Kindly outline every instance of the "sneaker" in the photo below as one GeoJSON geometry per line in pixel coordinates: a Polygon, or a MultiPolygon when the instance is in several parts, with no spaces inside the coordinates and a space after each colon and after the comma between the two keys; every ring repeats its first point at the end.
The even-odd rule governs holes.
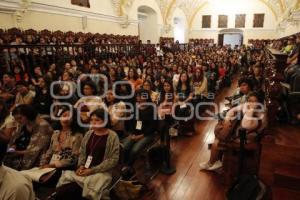
{"type": "Polygon", "coordinates": [[[199,164],[200,170],[208,170],[212,165],[208,162],[204,162],[199,164]]]}
{"type": "Polygon", "coordinates": [[[215,162],[212,166],[207,169],[208,170],[213,171],[218,169],[222,167],[223,165],[221,161],[219,160],[215,162]]]}

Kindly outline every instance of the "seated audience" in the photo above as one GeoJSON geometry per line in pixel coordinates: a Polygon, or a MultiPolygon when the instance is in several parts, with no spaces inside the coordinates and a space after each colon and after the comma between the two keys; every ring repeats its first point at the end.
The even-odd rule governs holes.
{"type": "Polygon", "coordinates": [[[137,70],[133,68],[130,68],[128,72],[128,75],[126,79],[132,84],[133,84],[134,88],[134,89],[138,89],[142,84],[142,80],[139,77],[137,70]]]}
{"type": "Polygon", "coordinates": [[[202,100],[207,97],[208,92],[207,83],[207,78],[205,77],[201,67],[197,67],[195,70],[195,73],[192,78],[194,94],[197,100],[202,100]]]}
{"type": "Polygon", "coordinates": [[[253,85],[252,80],[246,77],[243,77],[239,79],[238,83],[239,87],[237,91],[234,95],[231,100],[231,106],[233,107],[243,103],[245,103],[247,95],[252,91],[253,91],[253,85]]]}
{"type": "Polygon", "coordinates": [[[39,83],[36,87],[35,96],[32,104],[36,109],[37,113],[41,115],[45,115],[49,116],[50,114],[50,108],[52,104],[52,100],[50,92],[50,78],[46,76],[39,78],[39,83]]]}
{"type": "Polygon", "coordinates": [[[23,81],[21,83],[21,81],[16,84],[17,90],[17,92],[15,102],[15,106],[22,105],[20,104],[25,104],[29,105],[32,104],[33,101],[35,96],[35,92],[30,90],[29,87],[28,83],[23,81]]]}
{"type": "Polygon", "coordinates": [[[176,89],[175,96],[175,103],[177,103],[176,107],[175,108],[175,112],[176,116],[181,118],[179,121],[179,127],[178,134],[181,135],[192,136],[193,134],[193,129],[192,120],[194,119],[187,120],[187,117],[190,117],[192,114],[191,106],[186,104],[188,103],[192,103],[193,95],[193,90],[192,90],[190,78],[189,78],[187,73],[185,72],[184,72],[180,74],[179,81],[176,89]]]}
{"type": "Polygon", "coordinates": [[[219,142],[229,142],[231,141],[239,143],[239,137],[238,132],[241,127],[247,131],[247,143],[251,143],[256,142],[257,137],[266,126],[266,118],[263,104],[264,100],[259,94],[253,92],[248,94],[246,102],[229,110],[227,113],[221,129],[215,129],[215,133],[216,137],[214,142],[211,148],[211,153],[209,161],[200,164],[200,170],[214,170],[219,169],[222,165],[222,153],[218,146],[219,142]],[[221,131],[219,131],[223,129],[228,131],[221,131]]]}
{"type": "Polygon", "coordinates": [[[294,47],[294,39],[293,38],[289,38],[287,42],[287,45],[281,50],[283,53],[290,54],[294,47]]]}
{"type": "Polygon", "coordinates": [[[174,105],[175,100],[175,96],[172,83],[170,80],[166,80],[163,85],[163,89],[161,93],[160,94],[158,102],[158,115],[160,120],[159,123],[159,130],[162,137],[162,141],[164,141],[165,138],[163,138],[164,134],[169,134],[169,132],[168,132],[171,127],[175,122],[175,121],[172,116],[172,109],[174,105]]]}
{"type": "Polygon", "coordinates": [[[91,119],[90,121],[91,129],[85,135],[81,144],[78,162],[76,171],[64,171],[57,185],[57,192],[56,199],[78,199],[78,196],[73,196],[77,194],[77,192],[73,190],[77,190],[79,185],[82,190],[82,197],[95,200],[102,199],[105,195],[109,195],[105,192],[112,180],[111,170],[116,166],[119,160],[119,146],[120,146],[118,137],[116,133],[108,128],[109,124],[108,113],[103,109],[97,109],[90,114],[91,119]],[[66,184],[71,184],[76,183],[72,190],[69,187],[66,191],[66,184]]]}
{"type": "Polygon", "coordinates": [[[130,173],[134,173],[133,165],[139,154],[141,152],[154,140],[154,137],[156,128],[155,119],[156,115],[151,99],[149,91],[141,89],[136,92],[136,110],[134,118],[131,122],[131,128],[129,131],[130,135],[124,139],[123,145],[124,155],[124,162],[125,166],[123,170],[125,171],[129,171],[130,173]]]}
{"type": "Polygon", "coordinates": [[[159,95],[157,92],[153,91],[153,89],[152,82],[148,80],[144,81],[144,82],[142,86],[142,88],[148,91],[149,91],[151,99],[152,102],[157,103],[158,99],[158,95],[159,95]]]}
{"type": "Polygon", "coordinates": [[[112,90],[110,89],[109,89],[106,94],[106,99],[105,99],[108,110],[110,117],[111,127],[113,131],[115,131],[118,135],[120,139],[123,139],[125,135],[125,120],[124,120],[126,116],[125,109],[126,111],[126,104],[122,101],[120,101],[118,102],[114,95],[112,90]]]}
{"type": "Polygon", "coordinates": [[[10,144],[9,146],[12,150],[7,154],[4,161],[5,165],[13,168],[19,170],[31,169],[38,164],[40,157],[48,148],[52,132],[52,129],[48,122],[44,120],[37,117],[37,114],[33,108],[29,105],[23,105],[25,104],[17,106],[13,111],[12,114],[18,125],[17,129],[13,134],[13,136],[10,140],[10,144]]]}
{"type": "Polygon", "coordinates": [[[97,95],[97,91],[95,83],[91,80],[86,80],[81,83],[82,91],[82,95],[85,95],[79,99],[74,106],[75,109],[79,109],[80,107],[80,114],[82,122],[87,122],[89,117],[88,114],[92,112],[97,109],[105,106],[101,98],[96,96],[97,95]],[[87,112],[83,112],[82,108],[86,107],[87,111],[86,109],[87,112]]]}
{"type": "Polygon", "coordinates": [[[287,64],[291,65],[298,64],[299,66],[300,62],[300,58],[299,60],[300,56],[300,36],[299,34],[296,38],[296,43],[287,60],[287,64]]]}
{"type": "Polygon", "coordinates": [[[2,84],[0,84],[0,95],[8,105],[9,108],[14,102],[16,93],[17,93],[15,84],[15,79],[13,75],[9,73],[4,73],[2,79],[2,84]]]}
{"type": "Polygon", "coordinates": [[[60,121],[60,126],[52,135],[50,145],[46,153],[42,155],[40,163],[40,168],[68,168],[75,167],[79,153],[79,149],[81,145],[82,139],[83,136],[77,123],[77,114],[74,110],[70,110],[66,108],[61,112],[60,121]]]}

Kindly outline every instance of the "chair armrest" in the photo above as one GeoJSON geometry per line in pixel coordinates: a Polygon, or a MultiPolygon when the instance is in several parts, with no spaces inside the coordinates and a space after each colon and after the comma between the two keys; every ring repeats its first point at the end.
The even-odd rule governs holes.
{"type": "Polygon", "coordinates": [[[290,84],[282,82],[280,82],[281,86],[289,90],[291,89],[291,88],[290,84]]]}
{"type": "Polygon", "coordinates": [[[300,92],[291,92],[287,95],[289,95],[289,97],[300,97],[300,92]]]}
{"type": "MultiPolygon", "coordinates": [[[[217,146],[221,148],[224,150],[230,150],[239,151],[240,149],[240,143],[232,141],[225,143],[219,143],[221,144],[217,146]]],[[[260,143],[256,142],[251,142],[253,143],[248,143],[244,145],[244,149],[248,151],[254,151],[260,148],[260,143]]]]}

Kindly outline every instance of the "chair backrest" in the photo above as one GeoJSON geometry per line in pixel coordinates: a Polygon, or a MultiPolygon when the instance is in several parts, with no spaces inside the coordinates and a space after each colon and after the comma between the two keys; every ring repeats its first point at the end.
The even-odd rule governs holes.
{"type": "Polygon", "coordinates": [[[293,81],[292,88],[291,88],[293,92],[300,92],[300,71],[299,69],[299,73],[294,76],[293,81]]]}
{"type": "Polygon", "coordinates": [[[298,71],[296,70],[300,68],[300,66],[298,65],[294,65],[287,67],[284,71],[284,73],[285,81],[290,84],[291,84],[292,80],[291,80],[293,75],[298,71]]]}

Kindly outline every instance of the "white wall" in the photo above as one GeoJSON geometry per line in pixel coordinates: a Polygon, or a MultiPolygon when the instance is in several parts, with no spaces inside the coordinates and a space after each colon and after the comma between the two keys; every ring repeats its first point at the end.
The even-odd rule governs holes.
{"type": "MultiPolygon", "coordinates": [[[[138,28],[137,24],[131,24],[125,29],[120,26],[119,22],[112,20],[92,18],[88,17],[87,20],[87,28],[83,30],[82,17],[84,16],[69,16],[60,14],[56,14],[41,12],[32,11],[26,13],[22,22],[19,27],[22,29],[28,29],[32,28],[36,30],[40,30],[47,29],[53,31],[57,30],[66,31],[74,31],[78,32],[80,31],[84,32],[101,33],[106,33],[130,35],[138,35],[138,28]]],[[[7,28],[15,27],[15,24],[12,15],[8,14],[0,14],[0,28],[9,29],[7,28]]]]}
{"type": "Polygon", "coordinates": [[[217,30],[203,29],[201,30],[192,30],[189,34],[189,38],[193,38],[194,39],[198,38],[207,39],[214,39],[214,43],[217,43],[218,39],[218,32],[217,30]]]}
{"type": "MultiPolygon", "coordinates": [[[[18,25],[19,28],[26,29],[32,28],[38,30],[46,29],[54,31],[55,30],[70,31],[80,31],[84,32],[116,34],[127,35],[138,35],[138,25],[137,21],[131,20],[127,28],[121,28],[120,22],[123,20],[114,12],[111,0],[90,0],[90,4],[91,8],[86,8],[79,6],[72,5],[70,0],[53,0],[49,1],[41,0],[32,0],[27,12],[22,17],[22,21],[18,25]],[[87,29],[83,28],[82,20],[85,15],[87,18],[87,29]]],[[[14,12],[4,14],[0,12],[0,28],[8,29],[17,25],[14,19],[14,12]]],[[[19,4],[17,0],[7,0],[2,2],[0,0],[0,8],[5,6],[3,4],[11,6],[11,11],[18,9],[19,4]]]]}
{"type": "Polygon", "coordinates": [[[176,7],[173,13],[172,20],[172,30],[174,39],[177,40],[176,37],[175,31],[180,32],[185,36],[182,39],[182,43],[188,42],[188,39],[189,35],[187,25],[187,21],[186,17],[184,13],[180,8],[176,7]],[[177,18],[179,19],[179,24],[175,25],[174,23],[174,19],[177,18]]]}
{"type": "Polygon", "coordinates": [[[198,12],[192,25],[192,30],[190,34],[190,38],[210,38],[215,39],[215,42],[217,42],[218,34],[219,30],[218,25],[218,15],[228,15],[228,28],[235,28],[235,14],[246,14],[246,19],[245,28],[241,28],[244,30],[244,43],[248,43],[248,39],[257,39],[272,38],[276,38],[276,18],[268,7],[264,4],[258,0],[225,0],[227,1],[219,0],[210,0],[208,4],[204,8],[198,12]],[[265,13],[264,28],[253,28],[253,17],[255,13],[265,13]],[[209,29],[202,29],[202,15],[212,15],[211,28],[209,29]]]}
{"type": "Polygon", "coordinates": [[[49,1],[43,0],[32,0],[33,5],[34,3],[45,4],[60,7],[66,8],[73,9],[90,12],[99,13],[107,15],[113,15],[115,14],[113,8],[111,1],[112,0],[89,0],[90,4],[90,8],[88,8],[71,4],[71,0],[47,0],[49,1]]]}
{"type": "Polygon", "coordinates": [[[138,8],[142,6],[145,6],[149,7],[155,11],[156,14],[157,12],[157,23],[158,25],[162,25],[163,24],[163,20],[160,9],[158,6],[158,5],[155,0],[135,0],[129,11],[129,18],[135,20],[139,19],[138,18],[138,8]]]}
{"type": "Polygon", "coordinates": [[[10,14],[0,13],[0,28],[5,29],[7,29],[15,26],[14,20],[12,15],[10,14]]]}
{"type": "MultiPolygon", "coordinates": [[[[127,28],[120,27],[121,18],[117,16],[112,4],[111,0],[90,0],[90,4],[91,8],[86,8],[70,4],[72,0],[53,0],[49,1],[43,0],[32,0],[27,13],[24,14],[23,19],[19,25],[20,29],[25,29],[32,28],[38,30],[47,29],[52,30],[92,32],[132,35],[138,35],[138,8],[141,6],[147,6],[154,10],[157,15],[156,24],[155,28],[148,27],[143,29],[148,34],[157,38],[161,36],[166,37],[174,37],[174,23],[168,33],[164,32],[163,18],[159,7],[156,0],[135,0],[128,12],[130,23],[127,28]],[[83,16],[87,16],[87,28],[83,30],[82,21],[83,16]]],[[[276,32],[276,20],[273,14],[268,7],[259,0],[209,0],[207,5],[203,7],[203,9],[198,12],[192,25],[191,31],[188,31],[186,17],[182,10],[177,7],[172,14],[171,23],[175,17],[182,19],[185,23],[185,43],[190,38],[212,38],[216,43],[218,38],[219,28],[217,28],[218,16],[222,14],[228,15],[228,28],[234,28],[235,22],[235,14],[246,14],[246,27],[243,29],[244,33],[244,43],[247,43],[249,39],[277,38],[293,34],[300,31],[300,26],[295,24],[288,24],[286,28],[280,32],[276,32]],[[253,22],[253,13],[265,13],[265,19],[264,28],[252,28],[253,22]],[[202,15],[212,15],[212,28],[208,29],[202,29],[202,15]]],[[[16,11],[21,0],[0,0],[0,27],[5,29],[13,27],[17,25],[12,11],[16,11]],[[8,12],[1,10],[5,8],[4,4],[12,4],[12,10],[8,12]]],[[[154,43],[157,41],[152,39],[154,43]]]]}
{"type": "MultiPolygon", "coordinates": [[[[154,24],[150,23],[152,28],[145,26],[142,25],[144,24],[140,24],[140,34],[143,34],[143,37],[146,38],[150,38],[152,43],[156,43],[159,41],[159,37],[161,36],[163,25],[163,20],[160,9],[158,6],[158,5],[155,0],[135,0],[132,5],[129,11],[129,18],[134,20],[138,20],[138,8],[142,6],[146,6],[152,9],[155,14],[156,12],[156,23],[154,28],[154,24]],[[141,30],[141,29],[143,29],[142,33],[141,30]]],[[[154,21],[154,16],[153,16],[149,18],[149,22],[150,21],[154,21]]]]}
{"type": "Polygon", "coordinates": [[[184,43],[185,41],[185,25],[183,20],[179,18],[175,18],[174,21],[174,39],[175,41],[179,41],[179,43],[184,43]]]}

